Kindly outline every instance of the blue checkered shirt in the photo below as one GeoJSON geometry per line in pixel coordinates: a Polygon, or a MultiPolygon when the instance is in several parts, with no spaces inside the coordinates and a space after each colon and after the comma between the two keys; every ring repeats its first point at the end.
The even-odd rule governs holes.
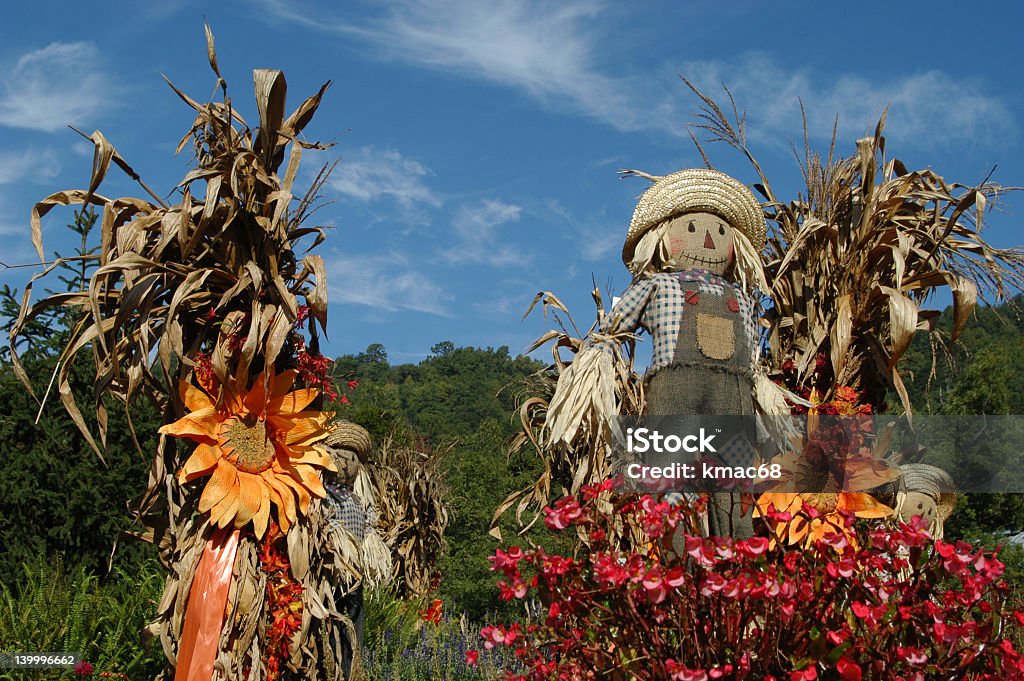
{"type": "MultiPolygon", "coordinates": [[[[648,371],[649,375],[672,363],[682,319],[687,307],[682,282],[697,282],[699,293],[721,295],[727,286],[733,288],[741,315],[751,339],[751,347],[757,347],[759,337],[756,301],[750,296],[724,278],[701,269],[693,269],[682,272],[651,274],[632,285],[624,294],[601,325],[600,332],[605,333],[612,331],[634,331],[641,327],[652,337],[653,347],[652,361],[648,371]]],[[[613,342],[605,341],[594,345],[609,353],[612,352],[613,342]]]]}
{"type": "Polygon", "coordinates": [[[333,529],[345,529],[354,536],[356,540],[361,542],[366,536],[368,528],[372,526],[374,521],[374,515],[371,509],[365,509],[361,501],[350,488],[342,485],[328,484],[325,486],[328,493],[325,503],[328,509],[327,516],[329,526],[333,529]]]}

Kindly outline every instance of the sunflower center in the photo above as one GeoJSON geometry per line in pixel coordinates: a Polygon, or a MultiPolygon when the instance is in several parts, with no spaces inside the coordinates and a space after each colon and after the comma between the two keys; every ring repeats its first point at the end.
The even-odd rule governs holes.
{"type": "Polygon", "coordinates": [[[237,468],[244,471],[254,473],[260,472],[270,468],[275,455],[275,447],[268,435],[265,421],[253,418],[241,418],[235,417],[225,422],[222,433],[226,437],[227,443],[233,450],[229,458],[233,458],[237,468]]]}
{"type": "Polygon", "coordinates": [[[819,493],[809,494],[805,500],[811,506],[818,510],[819,512],[827,514],[835,511],[837,507],[837,495],[833,492],[823,492],[819,493]]]}

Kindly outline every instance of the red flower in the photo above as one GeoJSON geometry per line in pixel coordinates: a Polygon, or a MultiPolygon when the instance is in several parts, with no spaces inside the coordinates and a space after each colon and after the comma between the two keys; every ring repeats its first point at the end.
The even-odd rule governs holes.
{"type": "Polygon", "coordinates": [[[862,677],[862,669],[857,664],[847,657],[841,657],[836,664],[836,669],[839,673],[841,681],[861,681],[862,677]]]}
{"type": "Polygon", "coordinates": [[[74,665],[74,673],[78,676],[85,676],[92,675],[93,671],[93,666],[89,662],[85,661],[80,661],[74,665]]]}
{"type": "Polygon", "coordinates": [[[476,667],[478,663],[479,651],[474,650],[470,650],[465,653],[465,658],[467,666],[476,667]]]}
{"type": "Polygon", "coordinates": [[[434,599],[429,607],[424,611],[420,613],[422,619],[435,624],[441,621],[443,605],[443,601],[440,599],[434,599]]]}

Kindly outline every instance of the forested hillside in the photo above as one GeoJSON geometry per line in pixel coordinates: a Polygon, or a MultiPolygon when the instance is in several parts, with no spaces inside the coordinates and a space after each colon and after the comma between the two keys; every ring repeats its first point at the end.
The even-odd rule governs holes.
{"type": "MultiPolygon", "coordinates": [[[[933,356],[927,335],[918,334],[902,362],[908,375],[906,384],[917,412],[933,414],[1024,414],[1024,296],[1018,296],[1013,304],[995,307],[979,306],[956,343],[936,347],[933,373],[933,356]]],[[[952,310],[947,308],[936,322],[936,327],[947,341],[953,326],[952,310]]]]}
{"type": "MultiPolygon", "coordinates": [[[[903,359],[908,376],[907,387],[917,412],[923,414],[971,415],[976,414],[997,415],[1024,414],[1024,309],[1024,297],[1018,295],[1012,304],[993,307],[979,306],[957,341],[936,346],[934,354],[926,336],[920,333],[903,359]]],[[[958,508],[946,526],[947,537],[976,540],[992,532],[1018,532],[1024,529],[1024,494],[960,494],[958,508]]],[[[953,325],[952,310],[948,307],[935,323],[937,328],[947,341],[953,325]]],[[[971,461],[965,461],[952,473],[955,479],[972,473],[971,461]]]]}

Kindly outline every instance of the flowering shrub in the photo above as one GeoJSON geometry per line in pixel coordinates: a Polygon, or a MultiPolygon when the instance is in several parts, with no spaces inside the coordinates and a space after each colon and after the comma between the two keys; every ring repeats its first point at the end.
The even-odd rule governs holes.
{"type": "Polygon", "coordinates": [[[576,557],[549,555],[541,548],[496,550],[491,568],[504,576],[498,584],[503,600],[537,598],[545,608],[540,623],[490,625],[481,631],[484,649],[510,645],[527,671],[506,674],[507,679],[669,679],[685,681],[716,679],[839,680],[882,679],[922,680],[931,678],[1024,679],[1024,660],[1007,635],[1024,624],[1024,614],[1010,611],[1005,603],[1009,588],[1001,579],[1004,567],[994,554],[975,550],[967,543],[933,542],[920,519],[900,527],[858,526],[856,545],[843,533],[830,534],[806,548],[770,548],[766,535],[744,540],[687,535],[696,509],[633,495],[607,499],[607,486],[583,489],[582,500],[567,496],[546,511],[546,524],[554,530],[570,530],[590,539],[576,557]],[[648,551],[629,550],[613,539],[623,527],[637,529],[648,541],[648,551]]]}

